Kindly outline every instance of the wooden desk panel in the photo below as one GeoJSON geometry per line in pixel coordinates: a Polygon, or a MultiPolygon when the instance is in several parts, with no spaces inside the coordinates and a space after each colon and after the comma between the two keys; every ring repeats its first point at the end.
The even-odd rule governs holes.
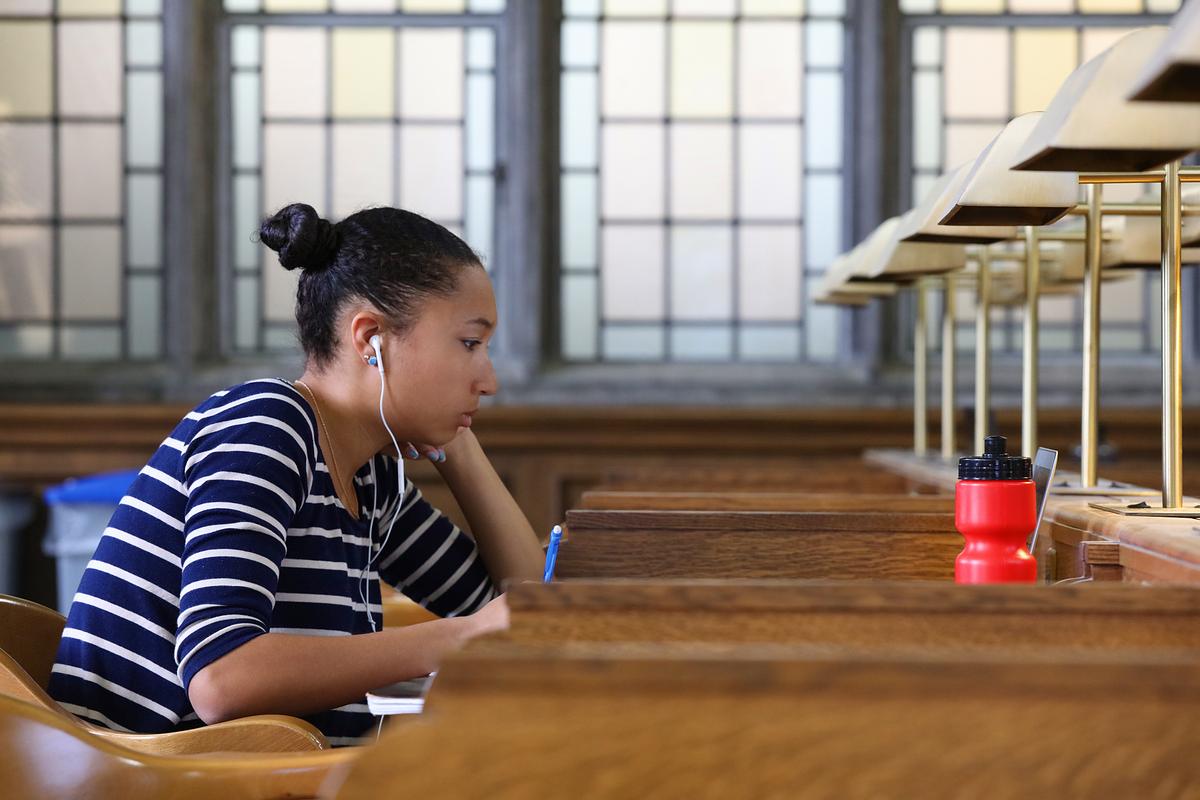
{"type": "Polygon", "coordinates": [[[1048,648],[1090,650],[1200,649],[1200,589],[1188,587],[1137,587],[1119,584],[1044,586],[959,586],[947,583],[899,583],[832,581],[579,581],[546,584],[518,584],[508,591],[512,627],[504,636],[511,641],[536,644],[584,641],[776,643],[833,645],[868,650],[908,647],[963,650],[998,649],[1008,652],[1028,652],[1048,648]]]}
{"type": "Polygon", "coordinates": [[[957,533],[952,513],[936,512],[902,512],[864,510],[858,513],[831,511],[701,511],[603,510],[573,509],[566,514],[565,527],[572,532],[599,530],[619,531],[632,529],[713,531],[740,530],[744,531],[817,530],[855,532],[877,531],[957,533]]]}
{"type": "Polygon", "coordinates": [[[353,767],[337,796],[342,800],[446,792],[465,798],[590,797],[746,797],[1179,796],[1200,782],[1200,762],[1191,756],[1200,733],[1200,676],[1193,658],[1064,657],[1060,654],[952,657],[937,653],[870,655],[796,647],[636,646],[607,643],[547,648],[479,640],[445,662],[429,699],[427,724],[390,732],[353,767]]]}
{"type": "Polygon", "coordinates": [[[953,562],[963,545],[949,514],[914,513],[686,512],[597,511],[577,510],[568,512],[566,525],[568,534],[560,550],[556,575],[561,578],[736,578],[949,580],[953,578],[953,562]]]}
{"type": "Polygon", "coordinates": [[[885,494],[881,493],[739,491],[718,490],[710,491],[614,491],[603,488],[583,493],[580,509],[608,510],[785,511],[846,511],[953,512],[954,495],[885,494]]]}

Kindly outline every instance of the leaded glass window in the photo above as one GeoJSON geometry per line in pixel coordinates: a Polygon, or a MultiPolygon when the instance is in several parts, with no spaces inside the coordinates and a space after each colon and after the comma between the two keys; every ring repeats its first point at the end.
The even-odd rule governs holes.
{"type": "Polygon", "coordinates": [[[1086,15],[1137,14],[1171,14],[1178,10],[1181,0],[900,0],[900,9],[907,14],[1037,14],[1060,15],[1078,14],[1086,15]]]}
{"type": "Polygon", "coordinates": [[[291,202],[306,202],[334,221],[371,205],[397,206],[425,215],[463,236],[491,270],[496,202],[496,90],[497,32],[503,3],[495,0],[339,0],[315,2],[311,0],[225,0],[228,16],[231,188],[232,340],[237,351],[287,350],[296,348],[294,306],[297,273],[282,270],[275,254],[257,242],[259,220],[291,202]],[[308,21],[273,21],[275,13],[314,14],[308,21]],[[419,19],[422,14],[439,15],[433,22],[419,19]]]}
{"type": "Polygon", "coordinates": [[[836,310],[809,304],[808,285],[843,247],[843,78],[844,6],[836,0],[636,0],[564,0],[561,36],[561,354],[566,361],[758,361],[833,360],[838,354],[836,310]]]}
{"type": "Polygon", "coordinates": [[[158,0],[10,0],[0,6],[0,359],[156,359],[163,346],[163,93],[161,8],[158,0]]]}

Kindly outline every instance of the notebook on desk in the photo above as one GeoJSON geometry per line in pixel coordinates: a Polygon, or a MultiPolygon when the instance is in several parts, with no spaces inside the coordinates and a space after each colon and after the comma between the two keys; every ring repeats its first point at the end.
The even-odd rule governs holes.
{"type": "Polygon", "coordinates": [[[401,714],[417,714],[422,713],[426,695],[436,673],[427,676],[399,682],[367,693],[367,703],[370,713],[377,716],[401,714]]]}

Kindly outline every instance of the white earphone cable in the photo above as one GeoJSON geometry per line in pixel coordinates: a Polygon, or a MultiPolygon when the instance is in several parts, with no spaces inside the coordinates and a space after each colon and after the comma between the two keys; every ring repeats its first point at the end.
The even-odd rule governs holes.
{"type": "Polygon", "coordinates": [[[397,496],[394,509],[388,529],[377,550],[374,548],[373,531],[378,494],[378,477],[375,473],[373,459],[371,470],[373,485],[373,500],[368,532],[368,557],[360,578],[360,596],[364,604],[372,632],[377,630],[373,616],[365,595],[365,587],[370,567],[379,553],[383,551],[394,527],[404,498],[405,481],[403,456],[395,436],[387,422],[384,412],[385,382],[385,373],[381,348],[378,337],[372,337],[371,343],[375,350],[380,381],[380,392],[378,406],[380,418],[395,448],[397,456],[396,460],[398,476],[397,481],[397,496]]]}

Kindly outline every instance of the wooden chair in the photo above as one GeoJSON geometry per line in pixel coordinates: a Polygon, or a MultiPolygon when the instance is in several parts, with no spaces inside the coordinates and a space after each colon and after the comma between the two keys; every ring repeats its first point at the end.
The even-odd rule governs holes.
{"type": "Polygon", "coordinates": [[[318,796],[323,783],[358,757],[363,747],[323,752],[264,754],[159,755],[136,750],[110,738],[97,737],[58,713],[8,697],[0,697],[0,749],[6,754],[0,761],[0,794],[6,797],[52,800],[78,800],[88,798],[172,798],[176,800],[272,800],[276,798],[312,798],[318,796]]]}
{"type": "Polygon", "coordinates": [[[35,705],[60,716],[86,733],[107,739],[143,753],[183,755],[222,752],[262,753],[314,751],[328,749],[328,742],[319,730],[304,720],[282,715],[260,715],[184,731],[161,734],[137,734],[114,731],[83,720],[62,708],[47,692],[51,670],[65,618],[56,611],[24,599],[0,595],[0,695],[35,705]]]}
{"type": "Polygon", "coordinates": [[[383,622],[384,628],[392,628],[403,627],[439,619],[436,615],[381,581],[380,585],[383,610],[383,622]]]}
{"type": "Polygon", "coordinates": [[[65,626],[65,617],[54,610],[25,599],[0,594],[0,649],[18,663],[42,690],[47,688],[62,632],[65,626]]]}

